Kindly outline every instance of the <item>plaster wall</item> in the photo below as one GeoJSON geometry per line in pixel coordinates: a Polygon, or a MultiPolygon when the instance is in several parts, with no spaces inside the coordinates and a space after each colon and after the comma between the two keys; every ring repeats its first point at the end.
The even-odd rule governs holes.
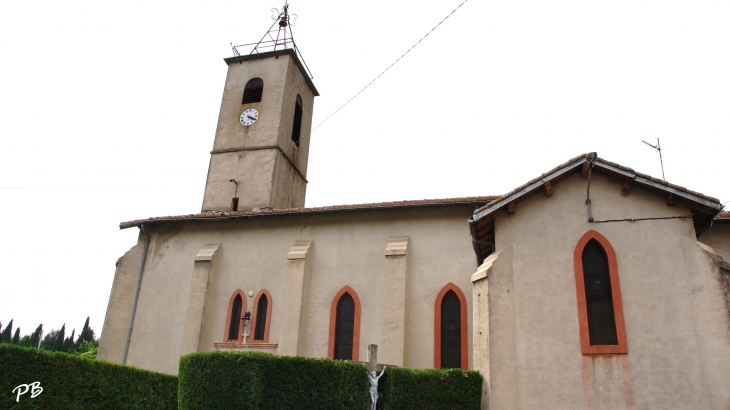
{"type": "Polygon", "coordinates": [[[232,152],[213,155],[211,157],[205,195],[202,210],[231,210],[231,199],[237,194],[239,198],[239,210],[266,207],[270,207],[274,186],[274,171],[279,155],[278,150],[274,149],[232,152]],[[238,188],[234,183],[229,180],[234,179],[238,184],[238,188]]]}
{"type": "MultiPolygon", "coordinates": [[[[729,408],[730,392],[714,386],[718,380],[730,379],[730,366],[725,358],[730,357],[729,323],[718,273],[710,268],[710,256],[699,248],[690,219],[589,224],[585,202],[587,180],[575,175],[554,186],[553,196],[549,198],[539,194],[517,205],[514,214],[501,213],[495,217],[496,245],[500,252],[489,276],[489,299],[490,409],[569,408],[604,409],[627,408],[631,409],[668,408],[676,409],[729,408]],[[579,237],[592,229],[605,236],[615,249],[629,353],[621,355],[581,355],[573,255],[579,237]]],[[[596,220],[687,215],[690,209],[679,202],[674,208],[667,206],[663,197],[634,187],[629,194],[621,194],[622,183],[596,174],[591,183],[592,211],[596,220]]]]}
{"type": "Polygon", "coordinates": [[[103,327],[103,331],[100,337],[99,349],[97,353],[97,359],[121,363],[130,321],[134,296],[139,275],[139,271],[145,238],[140,232],[138,243],[122,256],[117,261],[114,279],[103,327]]]}
{"type": "Polygon", "coordinates": [[[306,179],[312,122],[314,95],[298,67],[290,57],[286,56],[289,60],[286,73],[286,86],[283,94],[281,111],[280,126],[278,133],[278,144],[306,179]],[[298,146],[291,139],[297,94],[302,98],[302,113],[300,142],[298,146]]]}
{"type": "Polygon", "coordinates": [[[215,151],[264,146],[277,145],[279,130],[281,126],[285,90],[287,86],[287,74],[290,58],[288,55],[272,57],[229,63],[214,141],[213,150],[215,151]],[[261,102],[241,104],[245,86],[248,81],[257,77],[264,81],[264,87],[261,102]],[[250,126],[242,126],[239,121],[240,114],[247,108],[254,108],[258,110],[259,116],[258,120],[250,126]]]}
{"type": "Polygon", "coordinates": [[[306,183],[302,177],[289,161],[289,160],[282,155],[277,155],[273,169],[273,175],[270,198],[270,207],[274,209],[278,209],[297,208],[304,207],[306,191],[306,183]]]}
{"type": "MultiPolygon", "coordinates": [[[[300,352],[309,357],[326,357],[328,352],[330,309],[333,297],[345,285],[353,287],[361,302],[359,360],[365,360],[368,344],[378,344],[381,352],[391,351],[385,338],[387,280],[388,266],[385,250],[390,237],[409,236],[405,320],[405,366],[425,368],[433,367],[434,345],[434,305],[437,294],[449,282],[456,284],[466,296],[469,352],[471,349],[471,306],[470,277],[476,267],[467,222],[474,209],[468,205],[438,208],[420,208],[257,218],[209,222],[205,221],[155,224],[147,227],[151,239],[128,360],[129,365],[176,374],[195,254],[208,243],[221,243],[217,255],[216,280],[209,283],[198,351],[214,350],[214,343],[224,341],[228,300],[237,289],[256,294],[265,287],[272,296],[272,316],[268,341],[275,344],[280,337],[287,256],[292,245],[299,239],[313,240],[306,262],[310,277],[300,352]]],[[[115,312],[105,324],[103,340],[109,343],[107,360],[119,361],[119,339],[127,336],[114,328],[127,328],[117,323],[122,317],[128,324],[129,316],[123,306],[120,313],[115,312]]],[[[253,310],[253,297],[247,297],[247,310],[253,310]]],[[[112,294],[125,294],[126,291],[114,288],[112,294]]]]}
{"type": "Polygon", "coordinates": [[[699,241],[709,246],[726,261],[730,261],[730,222],[718,222],[716,220],[711,228],[703,232],[699,239],[699,241]]]}

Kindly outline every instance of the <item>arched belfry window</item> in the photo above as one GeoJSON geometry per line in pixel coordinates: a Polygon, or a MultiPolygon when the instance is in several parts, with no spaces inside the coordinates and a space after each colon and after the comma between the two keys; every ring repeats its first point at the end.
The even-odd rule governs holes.
{"type": "Polygon", "coordinates": [[[242,341],[242,330],[243,325],[241,320],[243,312],[246,310],[246,298],[244,293],[240,289],[234,292],[229,301],[226,322],[224,340],[229,341],[238,342],[242,341]]]}
{"type": "Polygon", "coordinates": [[[260,342],[267,343],[269,335],[271,315],[272,305],[272,298],[269,292],[264,289],[259,292],[254,301],[253,326],[253,342],[260,342]]]}
{"type": "Polygon", "coordinates": [[[625,330],[616,256],[612,246],[604,236],[595,231],[591,230],[579,240],[574,253],[574,259],[581,344],[583,354],[607,354],[627,353],[626,335],[625,330]]]}
{"type": "Polygon", "coordinates": [[[344,286],[335,296],[332,302],[330,318],[330,329],[328,355],[331,359],[354,360],[359,360],[359,332],[360,310],[360,302],[358,297],[354,290],[348,286],[344,286]]]}
{"type": "Polygon", "coordinates": [[[302,101],[301,97],[297,93],[295,105],[295,108],[291,138],[294,143],[299,146],[301,135],[302,116],[303,114],[302,101]]]}
{"type": "Polygon", "coordinates": [[[263,80],[259,78],[254,78],[249,80],[244,88],[244,92],[242,100],[242,104],[253,103],[262,101],[262,96],[264,84],[263,80]]]}
{"type": "Polygon", "coordinates": [[[435,306],[434,363],[434,368],[459,368],[468,371],[468,353],[466,299],[463,293],[454,283],[448,283],[437,295],[435,306]]]}

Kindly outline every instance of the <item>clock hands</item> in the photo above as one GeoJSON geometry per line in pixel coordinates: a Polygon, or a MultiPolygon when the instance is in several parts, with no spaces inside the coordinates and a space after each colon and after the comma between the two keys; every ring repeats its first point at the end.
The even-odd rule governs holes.
{"type": "Polygon", "coordinates": [[[246,116],[253,121],[254,121],[256,120],[257,119],[248,115],[246,116]]]}

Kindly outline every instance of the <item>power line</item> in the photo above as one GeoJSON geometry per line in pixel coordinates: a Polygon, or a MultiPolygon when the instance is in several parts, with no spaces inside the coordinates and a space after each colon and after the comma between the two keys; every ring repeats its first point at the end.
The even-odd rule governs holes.
{"type": "Polygon", "coordinates": [[[31,187],[26,187],[4,186],[0,186],[0,189],[8,189],[29,190],[33,190],[56,191],[117,191],[120,189],[95,189],[73,188],[53,188],[31,187]]]}
{"type": "Polygon", "coordinates": [[[430,34],[437,28],[446,20],[467,2],[469,0],[465,0],[458,6],[435,26],[403,54],[368,84],[334,112],[324,120],[314,127],[312,131],[316,130],[320,126],[323,124],[348,104],[383,75],[386,72],[398,62],[414,48],[419,44],[430,34]]]}
{"type": "MultiPolygon", "coordinates": [[[[469,0],[465,0],[461,3],[420,39],[373,80],[351,98],[334,112],[316,126],[310,131],[310,140],[311,138],[311,133],[337,113],[377,80],[404,57],[445,21],[467,2],[469,0]]],[[[85,190],[94,191],[99,189],[81,189],[49,188],[19,187],[0,187],[0,189],[16,189],[39,190],[58,190],[83,191],[85,190]]],[[[252,171],[258,170],[278,157],[274,156],[273,158],[261,164],[252,171]]],[[[282,151],[285,151],[294,146],[296,142],[291,142],[293,143],[283,150],[278,151],[278,154],[284,155],[282,151]]],[[[217,180],[207,180],[206,183],[211,182],[215,182],[226,181],[232,179],[228,178],[217,180]]],[[[232,178],[234,179],[245,177],[243,176],[237,176],[232,178]]],[[[110,189],[108,190],[112,191],[115,189],[110,189]]]]}
{"type": "MultiPolygon", "coordinates": [[[[309,137],[311,141],[311,133],[337,113],[377,80],[420,43],[446,20],[465,4],[469,0],[465,0],[453,10],[436,25],[404,53],[382,72],[362,89],[330,115],[311,130],[309,137]]],[[[261,164],[252,171],[258,170],[265,165],[276,159],[276,155],[273,158],[261,164]]],[[[294,141],[292,144],[282,150],[278,151],[278,154],[284,155],[282,151],[285,151],[294,146],[294,141]]],[[[205,183],[212,182],[228,181],[230,177],[217,180],[209,180],[205,183]]],[[[244,178],[244,176],[237,176],[232,178],[234,179],[244,178]]]]}

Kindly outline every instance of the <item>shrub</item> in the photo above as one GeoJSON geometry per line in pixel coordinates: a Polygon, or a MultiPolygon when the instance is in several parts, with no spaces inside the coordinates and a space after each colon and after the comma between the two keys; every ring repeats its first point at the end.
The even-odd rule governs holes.
{"type": "Polygon", "coordinates": [[[0,349],[0,408],[41,409],[175,409],[177,400],[177,377],[96,360],[85,360],[69,354],[3,344],[0,349]],[[16,402],[16,393],[11,393],[17,385],[33,383],[39,381],[43,390],[41,394],[32,399],[30,391],[20,397],[20,401],[16,402]]]}
{"type": "Polygon", "coordinates": [[[393,410],[410,409],[426,410],[447,409],[480,409],[483,378],[478,371],[463,371],[459,369],[450,369],[446,370],[428,369],[421,370],[416,369],[388,367],[379,384],[381,395],[378,405],[379,409],[393,410]]]}
{"type": "Polygon", "coordinates": [[[365,409],[367,405],[367,393],[369,385],[366,367],[356,363],[299,357],[278,356],[255,352],[236,353],[230,352],[207,352],[190,354],[181,358],[179,370],[179,409],[365,409]]]}

